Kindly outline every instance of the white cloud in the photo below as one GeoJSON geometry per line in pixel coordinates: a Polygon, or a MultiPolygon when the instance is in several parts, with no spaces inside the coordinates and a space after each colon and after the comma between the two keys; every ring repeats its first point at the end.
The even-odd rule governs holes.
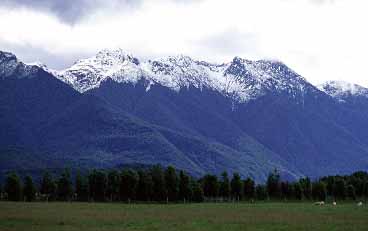
{"type": "MultiPolygon", "coordinates": [[[[102,48],[111,47],[120,47],[138,56],[148,57],[182,53],[202,59],[220,62],[228,61],[234,56],[256,59],[263,58],[275,58],[281,60],[314,83],[320,83],[331,79],[344,80],[368,86],[368,78],[365,78],[365,57],[368,51],[368,32],[365,28],[368,17],[366,11],[368,4],[363,0],[350,1],[346,0],[246,0],[221,1],[217,0],[186,1],[142,1],[141,5],[133,10],[122,12],[118,9],[102,8],[98,10],[72,25],[64,23],[57,17],[47,13],[23,8],[15,8],[11,9],[0,6],[0,49],[15,47],[34,47],[33,58],[39,60],[37,48],[52,55],[44,57],[73,57],[93,54],[102,48]]],[[[19,50],[18,56],[30,58],[29,49],[24,49],[27,55],[19,50]]],[[[53,63],[45,58],[44,62],[53,63]]]]}

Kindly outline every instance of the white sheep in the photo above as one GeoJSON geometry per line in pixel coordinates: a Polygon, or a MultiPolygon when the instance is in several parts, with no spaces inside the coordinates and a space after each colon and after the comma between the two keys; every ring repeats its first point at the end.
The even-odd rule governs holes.
{"type": "Polygon", "coordinates": [[[363,202],[361,201],[357,203],[357,207],[358,205],[359,207],[363,205],[363,202]]]}
{"type": "Polygon", "coordinates": [[[334,206],[338,205],[337,204],[335,201],[331,204],[334,206]]]}
{"type": "Polygon", "coordinates": [[[320,202],[316,202],[313,204],[321,206],[325,204],[324,201],[318,201],[320,202]]]}

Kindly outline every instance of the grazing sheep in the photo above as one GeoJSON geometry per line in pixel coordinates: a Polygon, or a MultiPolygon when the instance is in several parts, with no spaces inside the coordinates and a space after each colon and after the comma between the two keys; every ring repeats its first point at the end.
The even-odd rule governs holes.
{"type": "Polygon", "coordinates": [[[313,204],[321,206],[325,204],[324,201],[318,201],[320,202],[316,202],[313,204]]]}
{"type": "Polygon", "coordinates": [[[357,203],[357,207],[358,205],[359,207],[363,205],[362,201],[361,201],[357,203]]]}
{"type": "Polygon", "coordinates": [[[334,206],[338,205],[337,204],[335,201],[331,204],[334,206]]]}

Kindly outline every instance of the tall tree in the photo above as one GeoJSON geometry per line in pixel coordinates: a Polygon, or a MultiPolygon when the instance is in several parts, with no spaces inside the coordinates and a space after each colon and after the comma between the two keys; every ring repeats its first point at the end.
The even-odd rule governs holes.
{"type": "Polygon", "coordinates": [[[245,179],[243,185],[244,185],[243,187],[244,195],[245,199],[250,200],[255,198],[255,182],[249,177],[245,179]]]}
{"type": "Polygon", "coordinates": [[[219,186],[218,180],[216,175],[212,175],[208,174],[204,176],[202,180],[203,188],[204,193],[205,197],[211,198],[215,198],[218,196],[219,186]]]}
{"type": "Polygon", "coordinates": [[[119,193],[121,180],[118,171],[114,170],[112,170],[108,172],[107,181],[107,197],[108,197],[110,201],[115,201],[119,200],[119,193]]]}
{"type": "Polygon", "coordinates": [[[24,188],[23,193],[24,191],[24,197],[26,201],[30,202],[35,200],[36,196],[36,188],[34,184],[33,180],[31,176],[26,176],[24,180],[24,188]]]}
{"type": "Polygon", "coordinates": [[[323,180],[326,184],[327,194],[331,196],[335,199],[335,195],[334,194],[335,190],[334,186],[335,188],[335,177],[333,176],[330,176],[323,178],[323,180]]]}
{"type": "Polygon", "coordinates": [[[327,196],[327,187],[325,183],[321,181],[317,181],[312,184],[312,196],[314,200],[323,201],[325,201],[327,196]]]}
{"type": "Polygon", "coordinates": [[[242,195],[242,190],[243,188],[241,178],[239,174],[238,173],[234,173],[231,182],[231,192],[232,196],[234,199],[239,201],[241,199],[242,195]]]}
{"type": "Polygon", "coordinates": [[[281,184],[281,198],[284,200],[290,199],[290,189],[289,182],[285,181],[286,182],[282,181],[281,184]]]}
{"type": "Polygon", "coordinates": [[[266,186],[261,185],[257,185],[255,189],[256,193],[256,196],[257,200],[264,200],[268,199],[268,194],[266,186]]]}
{"type": "Polygon", "coordinates": [[[179,199],[180,200],[185,202],[190,200],[191,196],[191,195],[190,178],[184,171],[180,171],[179,176],[179,191],[178,195],[179,199]]]}
{"type": "Polygon", "coordinates": [[[311,180],[307,177],[305,178],[303,178],[299,180],[300,185],[302,189],[303,195],[306,198],[304,199],[311,200],[312,198],[312,185],[311,180]]]}
{"type": "Polygon", "coordinates": [[[22,199],[22,185],[21,181],[19,177],[16,173],[10,173],[7,177],[5,183],[4,189],[7,194],[8,198],[8,200],[13,201],[21,201],[22,199]]]}
{"type": "Polygon", "coordinates": [[[351,184],[350,183],[347,187],[346,191],[347,195],[348,198],[352,200],[356,200],[356,192],[355,187],[351,184]]]}
{"type": "Polygon", "coordinates": [[[79,172],[77,172],[75,182],[75,192],[77,197],[76,198],[77,201],[88,201],[89,194],[89,190],[88,181],[85,176],[84,176],[79,172]]]}
{"type": "Polygon", "coordinates": [[[203,202],[204,200],[204,194],[202,189],[200,185],[196,180],[192,179],[191,182],[192,199],[193,202],[198,202],[196,203],[203,202]]]}
{"type": "Polygon", "coordinates": [[[0,202],[3,198],[3,189],[1,181],[0,184],[0,202]]]}
{"type": "Polygon", "coordinates": [[[53,179],[52,175],[48,172],[46,171],[43,175],[41,182],[40,189],[40,193],[44,195],[47,198],[45,198],[47,201],[56,199],[56,191],[57,187],[56,183],[53,179]]]}
{"type": "Polygon", "coordinates": [[[289,190],[288,188],[288,190],[289,194],[287,198],[289,200],[294,200],[296,199],[296,195],[294,183],[288,183],[289,190]]]}
{"type": "Polygon", "coordinates": [[[65,169],[63,173],[61,175],[57,183],[57,192],[58,200],[67,201],[72,200],[73,190],[70,173],[68,169],[65,169]]]}
{"type": "Polygon", "coordinates": [[[303,194],[303,190],[300,183],[299,182],[295,182],[293,185],[293,189],[294,195],[293,197],[297,200],[303,200],[304,196],[303,194]]]}
{"type": "Polygon", "coordinates": [[[153,200],[158,201],[164,201],[166,200],[167,194],[166,186],[164,174],[162,167],[159,165],[157,165],[152,167],[151,172],[153,184],[153,200]]]}
{"type": "Polygon", "coordinates": [[[136,191],[139,179],[137,173],[134,171],[129,169],[127,170],[123,170],[120,177],[120,199],[123,201],[131,202],[130,201],[135,199],[136,191]]]}
{"type": "Polygon", "coordinates": [[[153,183],[151,174],[146,171],[140,170],[138,172],[138,178],[139,178],[137,187],[137,191],[136,196],[137,194],[137,199],[141,201],[150,201],[152,197],[153,191],[153,183]]]}
{"type": "Polygon", "coordinates": [[[266,185],[268,194],[271,199],[279,199],[281,196],[281,188],[280,177],[279,172],[275,169],[274,171],[270,173],[267,179],[266,185]]]}
{"type": "Polygon", "coordinates": [[[166,184],[168,201],[175,201],[177,200],[178,188],[178,179],[175,168],[171,166],[168,166],[165,172],[165,180],[166,184]]]}
{"type": "Polygon", "coordinates": [[[100,170],[94,170],[89,174],[88,178],[89,190],[89,196],[91,200],[96,201],[104,201],[106,200],[106,196],[107,178],[105,172],[100,170]]]}
{"type": "Polygon", "coordinates": [[[364,191],[363,196],[364,194],[364,198],[367,202],[368,196],[368,179],[366,179],[364,185],[364,191]]]}
{"type": "Polygon", "coordinates": [[[220,197],[221,197],[226,200],[228,200],[230,198],[230,194],[231,190],[230,183],[227,172],[226,171],[222,173],[221,178],[219,192],[220,197]]]}
{"type": "Polygon", "coordinates": [[[341,177],[337,177],[335,181],[334,191],[334,195],[335,195],[337,199],[344,200],[345,200],[346,196],[346,184],[345,180],[341,177]]]}

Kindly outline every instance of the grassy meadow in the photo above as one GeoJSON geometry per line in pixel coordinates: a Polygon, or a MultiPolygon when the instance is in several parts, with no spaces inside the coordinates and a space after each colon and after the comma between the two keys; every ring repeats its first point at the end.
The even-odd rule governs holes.
{"type": "Polygon", "coordinates": [[[163,231],[186,230],[190,231],[203,230],[240,230],[244,231],[251,230],[267,231],[272,230],[305,230],[311,231],[326,230],[330,231],[339,230],[343,231],[350,230],[368,230],[368,206],[357,207],[355,203],[339,204],[335,207],[331,205],[317,206],[310,203],[257,203],[253,204],[243,203],[212,203],[190,204],[148,204],[72,203],[65,202],[45,203],[0,202],[0,231],[23,231],[27,230],[44,231],[62,230],[69,231],[79,230],[98,231],[132,230],[163,231]]]}

